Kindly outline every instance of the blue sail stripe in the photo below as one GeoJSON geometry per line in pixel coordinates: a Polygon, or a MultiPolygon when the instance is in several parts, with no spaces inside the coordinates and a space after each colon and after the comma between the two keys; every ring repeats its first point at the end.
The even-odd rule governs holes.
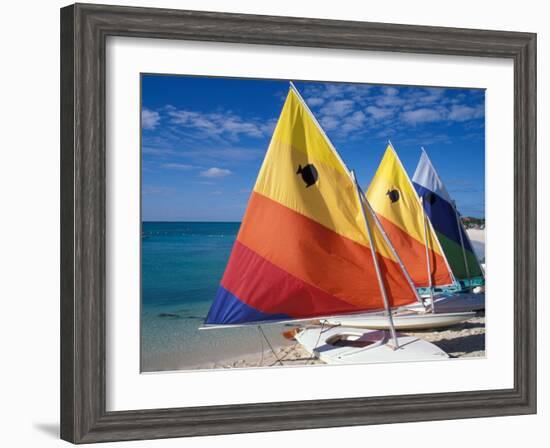
{"type": "Polygon", "coordinates": [[[270,314],[262,312],[248,305],[220,285],[213,303],[205,320],[205,324],[236,324],[256,322],[280,320],[290,320],[289,316],[282,314],[270,314]]]}
{"type": "Polygon", "coordinates": [[[441,233],[451,240],[461,246],[460,234],[462,234],[463,241],[465,249],[473,253],[474,251],[464,230],[463,226],[458,226],[455,211],[451,204],[431,190],[413,181],[413,184],[419,196],[424,198],[424,208],[435,230],[441,233]]]}

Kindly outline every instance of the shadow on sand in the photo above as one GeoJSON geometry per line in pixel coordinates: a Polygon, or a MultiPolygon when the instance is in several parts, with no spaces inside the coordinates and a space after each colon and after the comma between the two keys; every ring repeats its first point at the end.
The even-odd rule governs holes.
{"type": "Polygon", "coordinates": [[[474,334],[452,339],[442,339],[437,341],[433,341],[433,343],[443,350],[449,354],[459,352],[469,353],[474,352],[481,351],[485,350],[485,334],[474,334]]]}

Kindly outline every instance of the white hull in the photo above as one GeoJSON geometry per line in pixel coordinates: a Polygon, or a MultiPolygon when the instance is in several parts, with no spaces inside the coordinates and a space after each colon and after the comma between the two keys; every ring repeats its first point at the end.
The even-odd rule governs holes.
{"type": "Polygon", "coordinates": [[[309,353],[328,364],[373,363],[394,362],[429,361],[447,359],[448,355],[442,350],[433,344],[418,338],[398,333],[399,348],[395,349],[389,332],[378,330],[361,330],[356,328],[342,327],[318,327],[303,329],[294,337],[309,353]]]}
{"type": "MultiPolygon", "coordinates": [[[[433,313],[421,311],[407,310],[400,310],[393,314],[393,322],[396,330],[418,330],[440,328],[455,325],[465,321],[475,316],[475,312],[445,313],[433,313]]],[[[385,330],[389,329],[389,321],[387,316],[383,313],[369,314],[327,319],[329,324],[366,329],[385,330]]]]}
{"type": "MultiPolygon", "coordinates": [[[[485,309],[485,294],[483,293],[478,294],[470,293],[459,293],[455,294],[446,294],[435,297],[435,314],[448,313],[456,313],[474,311],[479,311],[485,309]]],[[[403,309],[422,311],[425,308],[419,303],[403,307],[403,309]]],[[[429,304],[429,299],[427,303],[429,304]]]]}

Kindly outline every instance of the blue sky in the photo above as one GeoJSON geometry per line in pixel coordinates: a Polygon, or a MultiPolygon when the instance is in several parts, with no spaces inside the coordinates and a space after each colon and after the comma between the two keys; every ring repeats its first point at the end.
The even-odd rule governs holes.
{"type": "MultiPolygon", "coordinates": [[[[142,75],[142,217],[144,221],[240,221],[287,93],[288,81],[154,75],[142,75]]],[[[448,190],[463,215],[484,217],[484,177],[485,165],[484,90],[475,89],[431,88],[416,87],[293,81],[321,124],[348,167],[355,170],[361,185],[367,187],[390,139],[410,176],[414,173],[422,145],[426,149],[448,190]]]]}

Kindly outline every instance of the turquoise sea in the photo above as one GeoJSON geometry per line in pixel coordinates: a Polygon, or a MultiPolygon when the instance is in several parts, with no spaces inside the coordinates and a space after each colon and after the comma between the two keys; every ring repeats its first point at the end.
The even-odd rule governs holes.
{"type": "MultiPolygon", "coordinates": [[[[198,330],[204,320],[215,295],[240,226],[239,222],[142,222],[141,281],[141,368],[143,372],[205,368],[222,365],[224,360],[237,358],[246,354],[261,353],[264,348],[257,327],[234,329],[218,329],[198,330]]],[[[271,333],[275,340],[280,339],[280,329],[275,326],[265,326],[264,331],[271,333]]]]}

